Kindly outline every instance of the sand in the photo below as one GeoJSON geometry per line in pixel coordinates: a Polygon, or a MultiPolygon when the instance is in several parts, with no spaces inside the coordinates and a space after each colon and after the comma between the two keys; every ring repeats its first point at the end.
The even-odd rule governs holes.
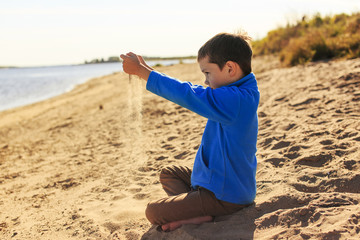
{"type": "MultiPolygon", "coordinates": [[[[127,74],[117,73],[92,80],[63,95],[38,103],[0,113],[0,239],[359,239],[360,232],[360,59],[312,63],[304,66],[281,68],[273,58],[258,58],[253,62],[261,93],[261,100],[259,108],[258,169],[257,173],[258,191],[255,204],[232,215],[215,218],[214,222],[197,225],[187,225],[169,233],[160,232],[146,220],[144,212],[147,202],[165,196],[158,180],[159,171],[166,166],[175,164],[191,166],[200,142],[206,119],[150,93],[145,90],[145,82],[133,77],[130,83],[127,74]]],[[[196,64],[181,64],[173,66],[157,68],[158,70],[186,81],[202,84],[204,78],[196,64]]]]}

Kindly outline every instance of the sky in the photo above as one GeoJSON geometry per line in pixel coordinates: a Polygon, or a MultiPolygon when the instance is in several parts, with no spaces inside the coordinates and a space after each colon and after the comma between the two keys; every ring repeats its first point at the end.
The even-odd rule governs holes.
{"type": "Polygon", "coordinates": [[[254,39],[259,39],[265,37],[267,32],[280,26],[285,26],[287,22],[293,22],[299,19],[304,15],[312,15],[319,12],[322,16],[343,13],[349,14],[360,11],[360,0],[212,0],[182,0],[178,1],[162,0],[100,0],[13,0],[9,1],[1,0],[0,15],[0,66],[41,66],[71,64],[77,64],[97,58],[107,58],[131,51],[146,56],[159,56],[163,57],[196,55],[198,50],[206,41],[219,32],[235,32],[241,29],[246,31],[254,39]]]}

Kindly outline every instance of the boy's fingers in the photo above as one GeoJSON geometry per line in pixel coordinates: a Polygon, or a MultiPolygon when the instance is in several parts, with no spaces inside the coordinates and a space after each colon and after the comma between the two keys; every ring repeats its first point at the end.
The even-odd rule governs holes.
{"type": "Polygon", "coordinates": [[[127,56],[133,57],[138,56],[132,52],[128,52],[130,53],[127,53],[127,56]]]}
{"type": "Polygon", "coordinates": [[[122,58],[124,60],[127,58],[129,58],[129,56],[122,54],[121,53],[120,58],[122,58]]]}
{"type": "Polygon", "coordinates": [[[121,54],[120,56],[122,59],[132,57],[138,56],[137,55],[131,52],[130,52],[126,54],[121,54]]]}

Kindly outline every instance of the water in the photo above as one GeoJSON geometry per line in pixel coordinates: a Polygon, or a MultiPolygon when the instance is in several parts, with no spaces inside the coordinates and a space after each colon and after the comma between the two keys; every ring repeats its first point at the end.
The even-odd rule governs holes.
{"type": "MultiPolygon", "coordinates": [[[[0,111],[33,103],[47,99],[61,94],[71,90],[77,85],[83,83],[92,78],[98,77],[113,73],[122,71],[122,63],[103,63],[101,64],[71,65],[62,66],[40,67],[16,68],[0,69],[0,111]]],[[[159,63],[163,65],[179,64],[179,60],[163,60],[161,61],[148,61],[148,65],[154,65],[159,63]]]]}

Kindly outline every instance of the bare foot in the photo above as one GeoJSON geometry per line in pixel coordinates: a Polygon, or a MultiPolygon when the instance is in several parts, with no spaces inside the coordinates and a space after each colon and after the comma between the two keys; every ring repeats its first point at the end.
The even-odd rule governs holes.
{"type": "Polygon", "coordinates": [[[198,217],[190,219],[176,221],[165,224],[161,226],[162,230],[166,232],[168,231],[172,231],[180,227],[185,224],[200,224],[205,222],[209,222],[213,220],[213,217],[209,216],[200,216],[202,217],[198,217]]]}

